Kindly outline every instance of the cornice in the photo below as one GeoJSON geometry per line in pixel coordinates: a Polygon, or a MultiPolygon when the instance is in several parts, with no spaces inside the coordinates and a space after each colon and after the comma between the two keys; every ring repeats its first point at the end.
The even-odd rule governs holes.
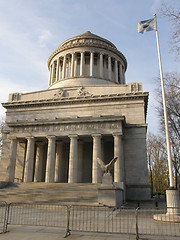
{"type": "Polygon", "coordinates": [[[32,126],[53,125],[72,124],[79,124],[90,123],[88,124],[95,123],[99,123],[114,122],[118,122],[120,121],[125,122],[125,117],[123,116],[102,116],[98,117],[91,117],[85,118],[87,117],[68,118],[64,119],[60,118],[48,119],[35,119],[30,121],[25,120],[12,122],[7,122],[7,123],[9,127],[13,127],[32,126]]]}
{"type": "Polygon", "coordinates": [[[148,92],[143,92],[145,93],[137,93],[131,94],[133,93],[125,94],[119,94],[103,95],[95,96],[97,95],[89,96],[67,97],[63,97],[50,99],[37,100],[27,101],[16,101],[12,102],[2,103],[2,106],[7,109],[14,108],[20,108],[44,106],[66,105],[73,104],[71,105],[78,104],[88,103],[93,102],[91,103],[102,102],[117,101],[121,100],[124,101],[129,100],[142,99],[143,98],[147,105],[148,100],[148,96],[149,96],[148,92]]]}

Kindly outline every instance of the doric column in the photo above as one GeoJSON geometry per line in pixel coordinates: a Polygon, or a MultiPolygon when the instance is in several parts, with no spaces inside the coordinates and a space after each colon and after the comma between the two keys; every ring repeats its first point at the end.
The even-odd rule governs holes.
{"type": "Polygon", "coordinates": [[[108,60],[108,79],[111,80],[111,74],[112,70],[111,63],[111,57],[109,55],[108,60]]]}
{"type": "Polygon", "coordinates": [[[82,180],[83,174],[83,142],[84,141],[80,140],[78,142],[78,171],[77,182],[83,182],[83,178],[82,180]]]}
{"type": "Polygon", "coordinates": [[[48,86],[52,85],[51,84],[51,80],[52,70],[52,65],[50,65],[49,74],[49,81],[48,86]]]}
{"type": "Polygon", "coordinates": [[[9,182],[14,182],[15,173],[16,163],[17,146],[17,140],[18,139],[15,138],[11,139],[10,148],[10,157],[9,172],[9,182]]]}
{"type": "Polygon", "coordinates": [[[66,78],[65,77],[66,69],[66,54],[63,58],[63,62],[62,73],[62,79],[66,78]]]}
{"type": "Polygon", "coordinates": [[[75,55],[76,54],[72,53],[71,58],[71,77],[74,77],[74,63],[75,55]]]}
{"type": "Polygon", "coordinates": [[[68,179],[68,183],[77,183],[77,169],[78,165],[77,167],[78,159],[78,135],[73,135],[69,136],[70,138],[70,145],[69,162],[69,168],[68,179]]]}
{"type": "Polygon", "coordinates": [[[94,61],[94,54],[92,51],[90,54],[90,74],[91,78],[93,75],[94,61]]]}
{"type": "Polygon", "coordinates": [[[59,79],[59,71],[60,59],[58,57],[57,61],[56,70],[56,81],[60,80],[59,79]]]}
{"type": "Polygon", "coordinates": [[[63,157],[62,152],[63,154],[63,143],[60,141],[59,140],[56,144],[56,153],[55,168],[55,182],[61,182],[62,180],[63,162],[62,164],[63,157]]]}
{"type": "Polygon", "coordinates": [[[118,82],[118,63],[116,59],[115,60],[115,80],[117,84],[118,82]]]}
{"type": "Polygon", "coordinates": [[[52,84],[54,79],[55,69],[55,65],[54,61],[52,65],[51,78],[51,86],[52,84]]]}
{"type": "Polygon", "coordinates": [[[124,80],[122,68],[122,64],[120,62],[119,66],[120,72],[120,83],[123,83],[124,80]]]}
{"type": "Polygon", "coordinates": [[[126,68],[122,67],[122,71],[123,79],[123,84],[125,84],[125,69],[126,68]]]}
{"type": "Polygon", "coordinates": [[[42,175],[43,161],[43,157],[44,143],[42,142],[37,142],[36,145],[37,145],[36,152],[35,168],[34,177],[34,182],[41,182],[42,180],[42,175]]]}
{"type": "Polygon", "coordinates": [[[81,52],[80,66],[80,76],[83,76],[84,74],[84,62],[85,64],[84,57],[84,52],[81,52]]]}
{"type": "Polygon", "coordinates": [[[74,77],[78,76],[77,75],[77,60],[78,62],[77,58],[77,54],[75,54],[74,59],[75,57],[74,62],[74,77]]]}
{"type": "Polygon", "coordinates": [[[104,54],[100,53],[100,78],[103,78],[103,55],[104,54]]]}
{"type": "Polygon", "coordinates": [[[24,178],[24,182],[32,182],[33,174],[34,157],[34,147],[35,143],[34,141],[34,137],[28,137],[27,140],[27,149],[26,156],[25,165],[24,178]]]}
{"type": "Polygon", "coordinates": [[[101,181],[101,170],[99,165],[97,161],[97,158],[100,158],[101,160],[101,134],[94,134],[92,135],[93,139],[93,154],[92,171],[92,183],[100,183],[101,181]]]}
{"type": "Polygon", "coordinates": [[[114,141],[114,157],[118,157],[117,161],[115,162],[114,169],[114,182],[124,182],[124,164],[123,149],[122,134],[120,133],[115,133],[114,135],[113,133],[114,141]]]}
{"type": "Polygon", "coordinates": [[[54,182],[54,178],[55,166],[55,139],[56,141],[55,136],[49,136],[48,139],[48,145],[47,158],[46,171],[45,182],[54,182]]]}

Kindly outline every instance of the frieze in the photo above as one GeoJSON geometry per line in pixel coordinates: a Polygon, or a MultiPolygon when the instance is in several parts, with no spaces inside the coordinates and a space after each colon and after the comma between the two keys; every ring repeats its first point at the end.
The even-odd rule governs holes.
{"type": "Polygon", "coordinates": [[[121,123],[120,121],[118,122],[106,122],[100,123],[96,122],[92,123],[70,123],[64,124],[66,123],[55,125],[48,125],[42,126],[44,125],[36,126],[16,127],[12,128],[12,131],[15,133],[27,133],[50,132],[62,132],[79,131],[77,130],[83,131],[100,130],[117,129],[121,128],[121,123]]]}
{"type": "Polygon", "coordinates": [[[78,89],[78,96],[86,97],[87,96],[92,96],[94,95],[90,93],[83,87],[82,87],[78,89]]]}

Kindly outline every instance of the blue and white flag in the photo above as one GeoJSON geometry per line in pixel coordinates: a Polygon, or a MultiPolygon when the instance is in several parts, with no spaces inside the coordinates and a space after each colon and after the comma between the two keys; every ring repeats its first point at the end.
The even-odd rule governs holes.
{"type": "Polygon", "coordinates": [[[138,24],[138,31],[139,33],[143,33],[147,31],[157,30],[156,29],[156,23],[154,18],[152,19],[147,20],[143,21],[140,21],[138,24]]]}

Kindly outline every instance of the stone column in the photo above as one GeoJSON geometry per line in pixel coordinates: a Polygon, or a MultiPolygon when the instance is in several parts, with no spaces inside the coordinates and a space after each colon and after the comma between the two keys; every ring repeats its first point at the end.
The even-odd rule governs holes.
{"type": "Polygon", "coordinates": [[[65,77],[66,69],[66,54],[63,59],[63,63],[62,72],[62,79],[66,78],[65,77]]]}
{"type": "Polygon", "coordinates": [[[62,181],[63,161],[62,163],[63,158],[63,154],[62,156],[63,150],[63,143],[60,141],[59,140],[56,144],[56,153],[55,168],[55,182],[60,182],[62,181]]]}
{"type": "Polygon", "coordinates": [[[69,168],[68,179],[68,183],[77,183],[77,169],[78,165],[77,167],[78,157],[78,135],[73,135],[69,136],[70,138],[70,146],[69,163],[69,168]]]}
{"type": "Polygon", "coordinates": [[[35,168],[34,178],[34,182],[41,182],[42,180],[42,175],[43,161],[43,157],[44,143],[42,142],[37,142],[36,145],[37,143],[36,153],[35,168]]]}
{"type": "Polygon", "coordinates": [[[48,146],[47,157],[46,172],[45,181],[46,183],[53,182],[54,182],[54,178],[55,166],[55,139],[56,141],[55,136],[49,136],[48,139],[48,146]]]}
{"type": "Polygon", "coordinates": [[[101,181],[101,170],[99,165],[97,161],[97,158],[100,158],[101,160],[101,134],[94,134],[92,135],[93,139],[93,154],[92,171],[92,183],[100,183],[101,181]]]}
{"type": "Polygon", "coordinates": [[[74,59],[75,57],[74,62],[74,77],[78,76],[77,75],[77,63],[78,59],[77,61],[77,56],[78,55],[74,54],[74,59]]]}
{"type": "Polygon", "coordinates": [[[56,70],[56,81],[60,80],[59,79],[59,71],[60,59],[58,57],[57,61],[56,70]]]}
{"type": "Polygon", "coordinates": [[[117,84],[118,82],[118,63],[116,59],[115,61],[115,80],[117,84]]]}
{"type": "Polygon", "coordinates": [[[82,183],[83,181],[82,176],[83,178],[83,142],[84,141],[80,140],[78,142],[78,171],[77,182],[78,182],[82,183]]]}
{"type": "Polygon", "coordinates": [[[55,63],[53,62],[52,66],[51,79],[51,86],[52,84],[54,79],[55,69],[55,63]]]}
{"type": "Polygon", "coordinates": [[[111,57],[109,55],[108,60],[108,79],[111,80],[111,74],[112,70],[111,63],[111,57]]]}
{"type": "Polygon", "coordinates": [[[80,65],[80,76],[83,76],[84,74],[84,62],[85,64],[84,57],[84,52],[81,52],[81,56],[80,65]]]}
{"type": "Polygon", "coordinates": [[[51,80],[52,70],[52,65],[50,65],[49,74],[49,81],[48,86],[52,85],[51,84],[51,80]]]}
{"type": "Polygon", "coordinates": [[[100,78],[103,78],[103,55],[104,54],[100,53],[100,78]]]}
{"type": "Polygon", "coordinates": [[[16,163],[17,146],[17,140],[18,139],[14,138],[12,140],[11,138],[10,149],[10,156],[9,171],[9,177],[8,175],[9,179],[8,178],[9,182],[14,182],[15,173],[16,163]]]}
{"type": "Polygon", "coordinates": [[[33,174],[34,157],[34,146],[35,144],[34,137],[28,137],[27,140],[27,149],[26,156],[25,165],[24,178],[24,182],[32,182],[33,174]]]}
{"type": "Polygon", "coordinates": [[[120,62],[119,66],[120,72],[120,83],[123,83],[124,80],[122,68],[122,64],[120,62]]]}
{"type": "Polygon", "coordinates": [[[125,84],[125,69],[126,68],[122,67],[122,71],[123,79],[123,84],[125,84]]]}
{"type": "Polygon", "coordinates": [[[73,52],[72,54],[71,57],[72,55],[71,60],[71,77],[74,77],[74,64],[75,54],[73,52]]]}
{"type": "Polygon", "coordinates": [[[122,134],[120,133],[115,133],[114,135],[113,133],[114,141],[114,157],[118,157],[117,161],[115,162],[114,169],[114,182],[124,182],[124,164],[123,149],[122,134]]]}
{"type": "Polygon", "coordinates": [[[94,61],[94,54],[92,51],[90,54],[90,74],[91,78],[93,75],[94,61]]]}

